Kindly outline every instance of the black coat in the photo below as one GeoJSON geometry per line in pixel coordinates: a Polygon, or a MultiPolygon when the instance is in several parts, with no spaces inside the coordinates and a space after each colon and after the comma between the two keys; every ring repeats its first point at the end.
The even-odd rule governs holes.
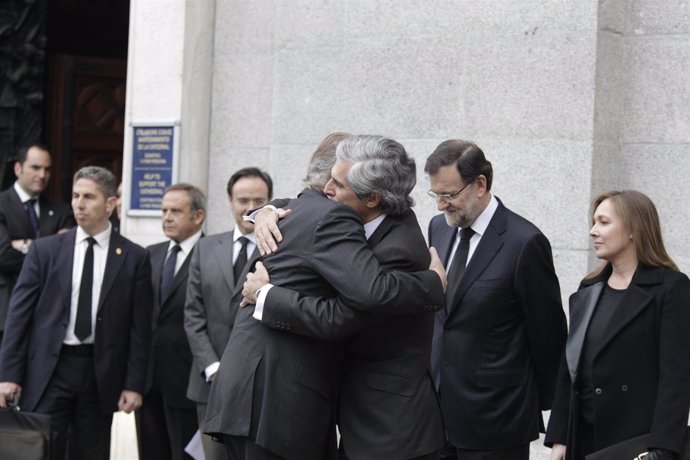
{"type": "MultiPolygon", "coordinates": [[[[432,361],[436,381],[440,388],[441,401],[449,440],[456,447],[475,450],[505,449],[526,444],[537,438],[541,420],[541,411],[550,408],[562,349],[567,333],[558,280],[554,270],[550,245],[546,237],[530,222],[505,208],[500,202],[457,286],[449,285],[447,292],[447,308],[436,315],[432,361]]],[[[449,227],[442,215],[431,220],[429,241],[446,262],[458,227],[449,227]]]]}
{"type": "MultiPolygon", "coordinates": [[[[329,299],[300,296],[298,292],[275,286],[270,292],[264,307],[262,325],[326,340],[334,340],[346,337],[342,385],[339,400],[338,426],[349,458],[404,459],[416,457],[439,450],[444,444],[445,436],[440,407],[430,374],[430,354],[435,312],[412,305],[414,313],[402,314],[373,314],[350,309],[337,298],[329,299]]],[[[387,216],[369,238],[368,243],[380,264],[385,270],[419,271],[429,267],[429,252],[413,211],[397,217],[387,216]]],[[[372,305],[369,311],[376,313],[377,305],[372,305]]]]}
{"type": "MultiPolygon", "coordinates": [[[[607,331],[606,339],[596,346],[593,360],[595,449],[600,449],[636,436],[651,433],[650,446],[679,452],[683,444],[690,405],[690,280],[682,273],[664,268],[653,268],[639,265],[607,331]]],[[[572,383],[577,382],[581,352],[589,322],[611,271],[610,267],[595,278],[583,281],[580,289],[570,297],[570,331],[559,375],[559,380],[546,438],[547,446],[554,443],[567,444],[570,455],[576,443],[573,429],[578,412],[578,399],[572,383]]]]}
{"type": "MultiPolygon", "coordinates": [[[[16,382],[22,386],[22,408],[31,411],[36,407],[54,372],[63,343],[70,314],[73,262],[76,228],[66,233],[38,239],[32,244],[12,295],[0,357],[0,381],[16,382]]],[[[147,251],[116,233],[111,233],[110,241],[96,317],[94,351],[94,364],[101,406],[104,412],[116,411],[119,397],[124,389],[143,394],[150,349],[152,296],[150,263],[147,251]]]]}
{"type": "MultiPolygon", "coordinates": [[[[326,344],[322,341],[264,327],[252,317],[252,308],[244,308],[239,311],[210,394],[206,419],[206,432],[253,438],[258,445],[288,460],[321,460],[335,456],[335,404],[337,392],[336,384],[340,369],[339,346],[326,344]]],[[[375,305],[393,308],[401,304],[436,305],[443,303],[441,282],[433,272],[384,274],[368,247],[360,220],[350,208],[327,199],[320,192],[306,190],[288,204],[293,213],[279,224],[284,238],[277,252],[263,260],[274,284],[292,288],[307,295],[333,297],[337,292],[354,307],[365,308],[375,305]]]]}
{"type": "Polygon", "coordinates": [[[187,388],[192,362],[192,357],[189,343],[184,328],[184,307],[191,254],[187,257],[176,274],[169,295],[164,299],[160,299],[160,285],[162,272],[169,246],[169,240],[146,248],[150,255],[152,270],[153,302],[152,325],[152,350],[147,380],[146,391],[150,390],[153,384],[157,386],[168,404],[178,407],[187,408],[196,408],[195,404],[186,397],[187,388]]]}
{"type": "MultiPolygon", "coordinates": [[[[25,257],[23,253],[13,248],[11,244],[12,240],[23,239],[33,239],[33,230],[27,213],[13,186],[8,189],[0,192],[0,331],[2,331],[11,292],[18,276],[25,257]]],[[[71,228],[75,225],[70,207],[66,204],[41,195],[38,201],[40,210],[39,225],[41,237],[52,235],[63,229],[71,228]]]]}

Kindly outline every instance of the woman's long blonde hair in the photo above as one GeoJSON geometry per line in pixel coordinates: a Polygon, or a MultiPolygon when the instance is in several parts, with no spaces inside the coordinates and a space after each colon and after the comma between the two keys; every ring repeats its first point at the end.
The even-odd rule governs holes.
{"type": "MultiPolygon", "coordinates": [[[[677,266],[668,254],[664,246],[658,214],[655,206],[651,199],[641,192],[634,190],[608,191],[600,195],[593,201],[591,209],[592,225],[594,224],[594,214],[601,203],[609,199],[617,214],[622,220],[625,228],[632,236],[635,253],[639,263],[652,267],[664,267],[675,270],[679,270],[677,266]]],[[[594,278],[602,272],[607,264],[605,264],[588,275],[588,279],[594,278]]]]}

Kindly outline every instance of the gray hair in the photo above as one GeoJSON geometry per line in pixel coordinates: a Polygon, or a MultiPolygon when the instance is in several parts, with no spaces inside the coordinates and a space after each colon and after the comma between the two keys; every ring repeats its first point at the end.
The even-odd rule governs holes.
{"type": "Polygon", "coordinates": [[[191,210],[195,213],[198,209],[205,212],[207,202],[205,194],[197,187],[191,184],[183,182],[181,182],[172,185],[166,188],[163,194],[164,195],[172,191],[181,191],[185,192],[189,195],[191,210]]]}
{"type": "Polygon", "coordinates": [[[86,166],[79,169],[73,176],[73,185],[80,179],[89,179],[95,183],[106,198],[117,196],[117,188],[118,184],[114,175],[108,169],[98,166],[86,166]]]}
{"type": "Polygon", "coordinates": [[[328,135],[317,147],[313,153],[309,164],[307,174],[303,181],[306,187],[317,190],[322,191],[330,179],[331,175],[331,170],[336,160],[336,149],[339,143],[345,139],[351,137],[351,134],[343,132],[335,132],[328,135]]]}
{"type": "Polygon", "coordinates": [[[401,144],[391,139],[380,136],[370,135],[358,135],[345,140],[338,145],[336,153],[338,160],[352,165],[347,178],[348,184],[360,199],[375,193],[380,194],[381,198],[379,207],[382,212],[395,216],[405,213],[415,203],[410,194],[416,183],[416,166],[414,160],[407,153],[401,144]]]}

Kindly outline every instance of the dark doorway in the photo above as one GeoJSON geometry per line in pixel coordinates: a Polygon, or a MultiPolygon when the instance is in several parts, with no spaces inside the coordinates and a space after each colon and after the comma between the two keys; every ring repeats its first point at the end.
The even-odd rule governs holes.
{"type": "Polygon", "coordinates": [[[129,22],[129,0],[50,0],[48,9],[46,62],[47,66],[45,133],[46,140],[52,151],[55,166],[50,188],[52,194],[67,200],[71,192],[71,177],[78,168],[87,165],[97,165],[107,167],[121,180],[125,106],[126,68],[129,22]]]}
{"type": "Polygon", "coordinates": [[[20,146],[33,141],[39,141],[49,145],[53,156],[54,170],[49,191],[51,195],[68,200],[71,193],[71,178],[74,171],[84,165],[93,164],[108,167],[121,179],[124,126],[124,115],[130,0],[0,0],[0,189],[9,186],[14,180],[12,162],[20,146]]]}

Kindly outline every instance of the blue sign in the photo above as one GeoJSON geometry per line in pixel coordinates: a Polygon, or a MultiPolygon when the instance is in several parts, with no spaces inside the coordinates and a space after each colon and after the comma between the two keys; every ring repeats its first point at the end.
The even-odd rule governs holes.
{"type": "Polygon", "coordinates": [[[178,128],[175,124],[162,125],[139,125],[133,126],[133,149],[131,197],[129,210],[134,214],[159,214],[164,190],[175,182],[176,141],[178,128]]]}

